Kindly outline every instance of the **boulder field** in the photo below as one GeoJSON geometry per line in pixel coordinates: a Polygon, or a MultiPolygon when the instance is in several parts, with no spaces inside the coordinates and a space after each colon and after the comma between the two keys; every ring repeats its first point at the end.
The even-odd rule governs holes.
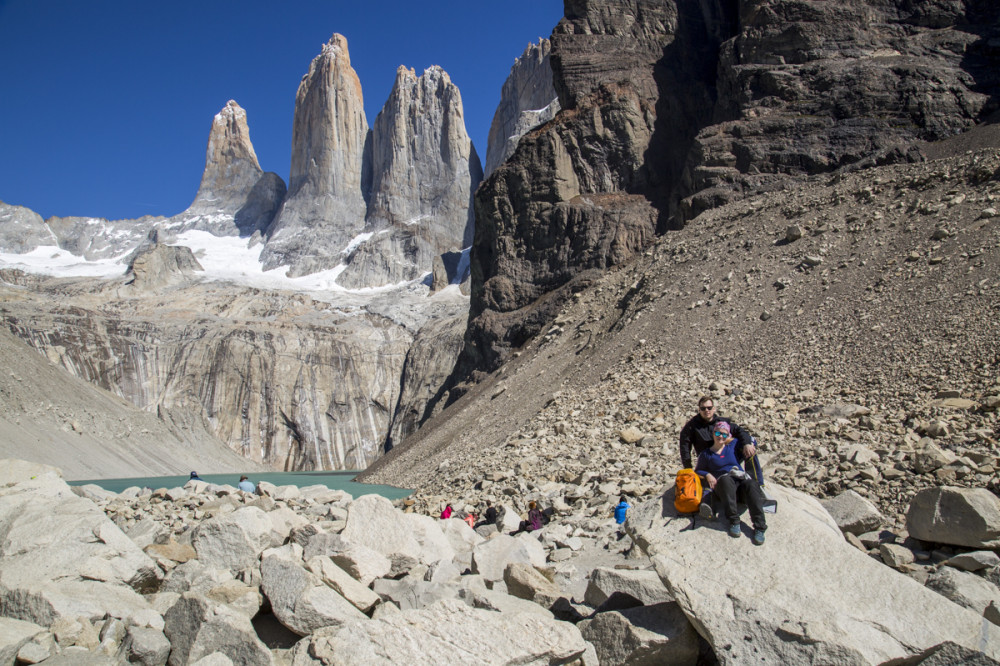
{"type": "Polygon", "coordinates": [[[18,460],[0,460],[0,664],[288,665],[373,664],[558,664],[929,663],[942,659],[1000,659],[1000,559],[991,548],[1000,522],[1000,500],[984,489],[942,487],[922,492],[912,502],[906,521],[928,541],[910,539],[866,553],[874,509],[848,494],[824,504],[796,490],[772,484],[767,489],[777,503],[763,546],[752,545],[745,515],[743,538],[731,539],[717,521],[676,514],[672,487],[630,509],[626,523],[557,509],[541,530],[512,534],[520,519],[510,506],[500,505],[499,527],[417,514],[376,494],[357,497],[321,486],[278,487],[262,482],[256,494],[198,481],[171,490],[130,488],[117,495],[94,486],[69,487],[57,468],[18,460]]]}

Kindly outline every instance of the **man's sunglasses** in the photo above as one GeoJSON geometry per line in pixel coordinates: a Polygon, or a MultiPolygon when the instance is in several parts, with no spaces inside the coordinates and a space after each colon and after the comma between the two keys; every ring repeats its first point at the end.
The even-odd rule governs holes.
{"type": "Polygon", "coordinates": [[[699,408],[699,411],[710,411],[714,409],[714,405],[710,405],[708,406],[703,406],[699,408]]]}

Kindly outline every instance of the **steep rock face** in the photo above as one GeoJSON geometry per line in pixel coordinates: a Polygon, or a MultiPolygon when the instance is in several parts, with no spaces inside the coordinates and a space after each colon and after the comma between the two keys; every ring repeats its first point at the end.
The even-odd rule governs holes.
{"type": "Polygon", "coordinates": [[[109,220],[102,218],[76,217],[52,217],[47,219],[46,223],[58,240],[58,246],[62,249],[91,261],[120,257],[128,254],[138,248],[147,238],[150,231],[163,223],[167,219],[160,216],[145,216],[134,220],[109,220]]]}
{"type": "Polygon", "coordinates": [[[513,153],[521,136],[534,128],[551,120],[560,109],[558,98],[552,82],[552,70],[550,60],[551,45],[549,39],[541,39],[538,44],[530,44],[515,62],[501,92],[501,98],[489,130],[485,172],[486,177],[490,174],[513,153]]]}
{"type": "MultiPolygon", "coordinates": [[[[382,453],[394,414],[423,413],[424,394],[410,386],[439,386],[454,364],[456,345],[430,344],[418,369],[402,373],[409,349],[425,324],[436,319],[463,321],[467,303],[462,298],[426,298],[426,290],[418,294],[399,293],[372,302],[333,306],[301,294],[175,280],[138,293],[120,281],[69,281],[23,276],[20,288],[0,286],[0,295],[8,304],[2,316],[4,326],[74,375],[95,384],[183,429],[199,424],[243,457],[281,470],[363,469],[382,453]]],[[[184,250],[160,245],[139,257],[157,257],[160,252],[184,250]]]]}
{"type": "Polygon", "coordinates": [[[835,3],[804,0],[749,0],[687,4],[648,1],[566,0],[564,17],[551,36],[553,79],[563,109],[554,121],[522,137],[517,152],[485,181],[476,196],[477,231],[472,256],[473,281],[470,325],[456,381],[499,366],[508,351],[537,333],[572,288],[562,288],[589,269],[602,269],[629,259],[647,246],[654,234],[678,227],[702,210],[809,175],[859,163],[862,157],[877,161],[913,158],[910,141],[941,138],[967,128],[998,105],[1000,50],[995,47],[1000,7],[978,0],[920,5],[905,0],[835,3]]]}
{"type": "Polygon", "coordinates": [[[206,473],[243,469],[264,470],[264,466],[241,458],[208,432],[204,422],[190,423],[182,430],[168,419],[140,410],[125,400],[71,375],[31,348],[2,327],[0,331],[0,362],[6,371],[0,375],[0,392],[4,397],[4,408],[0,418],[0,457],[18,457],[39,462],[58,460],[68,479],[114,478],[187,474],[192,468],[206,473]]]}
{"type": "Polygon", "coordinates": [[[25,207],[9,205],[0,201],[0,252],[20,254],[29,252],[41,245],[54,245],[57,241],[54,235],[45,224],[40,215],[25,207]]]}
{"type": "Polygon", "coordinates": [[[471,197],[483,176],[479,159],[466,132],[460,91],[441,68],[433,65],[418,78],[413,70],[400,66],[389,98],[376,119],[372,131],[372,185],[364,231],[373,235],[354,249],[338,282],[349,288],[384,285],[414,279],[431,270],[434,258],[448,251],[459,250],[471,244],[473,224],[471,197]]]}
{"type": "Polygon", "coordinates": [[[461,371],[495,369],[508,349],[521,344],[539,329],[555,302],[522,310],[544,294],[565,284],[585,269],[602,269],[630,258],[655,236],[657,211],[642,194],[645,184],[644,153],[655,128],[657,89],[653,71],[671,37],[666,28],[676,24],[676,11],[671,3],[632,1],[621,3],[566,3],[567,16],[552,35],[553,80],[563,109],[555,121],[522,137],[517,151],[486,180],[476,195],[476,236],[472,253],[472,307],[461,371]]]}
{"type": "Polygon", "coordinates": [[[268,241],[262,256],[266,270],[288,264],[291,277],[337,266],[341,252],[364,227],[367,193],[370,188],[370,173],[366,173],[365,155],[368,130],[360,81],[351,65],[346,38],[335,33],[314,60],[298,88],[293,126],[291,172],[287,197],[268,232],[268,241]]]}
{"type": "Polygon", "coordinates": [[[790,175],[822,173],[867,160],[920,159],[905,147],[918,140],[933,141],[967,130],[997,106],[998,75],[996,71],[999,8],[978,0],[937,3],[890,2],[870,3],[834,3],[775,0],[740,3],[738,33],[721,48],[714,123],[700,131],[687,161],[686,187],[695,193],[672,212],[681,222],[718,203],[767,187],[790,175]]]}
{"type": "Polygon", "coordinates": [[[178,233],[191,229],[199,229],[219,236],[228,235],[248,236],[269,226],[285,194],[284,181],[275,174],[262,172],[250,139],[246,113],[235,101],[231,101],[214,117],[207,145],[205,168],[197,195],[189,208],[169,221],[164,227],[178,233]]]}

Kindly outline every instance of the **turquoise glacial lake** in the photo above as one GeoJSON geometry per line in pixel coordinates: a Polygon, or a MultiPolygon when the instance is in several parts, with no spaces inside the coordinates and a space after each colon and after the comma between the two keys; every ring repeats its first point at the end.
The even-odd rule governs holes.
{"type": "MultiPolygon", "coordinates": [[[[346,491],[356,498],[365,494],[379,494],[391,500],[408,497],[412,490],[383,485],[358,483],[353,480],[360,471],[319,471],[315,472],[273,472],[248,475],[252,482],[266,481],[277,486],[292,485],[300,487],[315,485],[324,485],[331,489],[346,491]]],[[[77,480],[67,482],[71,485],[95,484],[109,491],[119,493],[128,487],[171,488],[182,486],[189,480],[189,476],[148,477],[113,479],[77,480]]],[[[235,487],[239,480],[240,474],[199,474],[200,478],[208,483],[225,484],[235,487]]]]}

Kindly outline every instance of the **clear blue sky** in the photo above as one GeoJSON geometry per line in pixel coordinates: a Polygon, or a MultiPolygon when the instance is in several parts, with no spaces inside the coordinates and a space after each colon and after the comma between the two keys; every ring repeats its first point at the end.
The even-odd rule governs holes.
{"type": "Polygon", "coordinates": [[[528,44],[549,35],[563,13],[562,0],[512,0],[500,4],[477,0],[422,2],[389,0],[288,0],[281,2],[258,0],[0,0],[0,201],[25,206],[42,215],[134,218],[145,214],[172,215],[183,211],[194,198],[203,171],[206,145],[212,117],[232,98],[247,111],[251,138],[262,168],[288,179],[295,94],[301,77],[334,31],[347,36],[352,64],[361,80],[369,126],[389,95],[398,65],[414,68],[418,74],[431,65],[441,65],[462,92],[467,128],[483,163],[489,126],[510,67],[528,44]]]}

